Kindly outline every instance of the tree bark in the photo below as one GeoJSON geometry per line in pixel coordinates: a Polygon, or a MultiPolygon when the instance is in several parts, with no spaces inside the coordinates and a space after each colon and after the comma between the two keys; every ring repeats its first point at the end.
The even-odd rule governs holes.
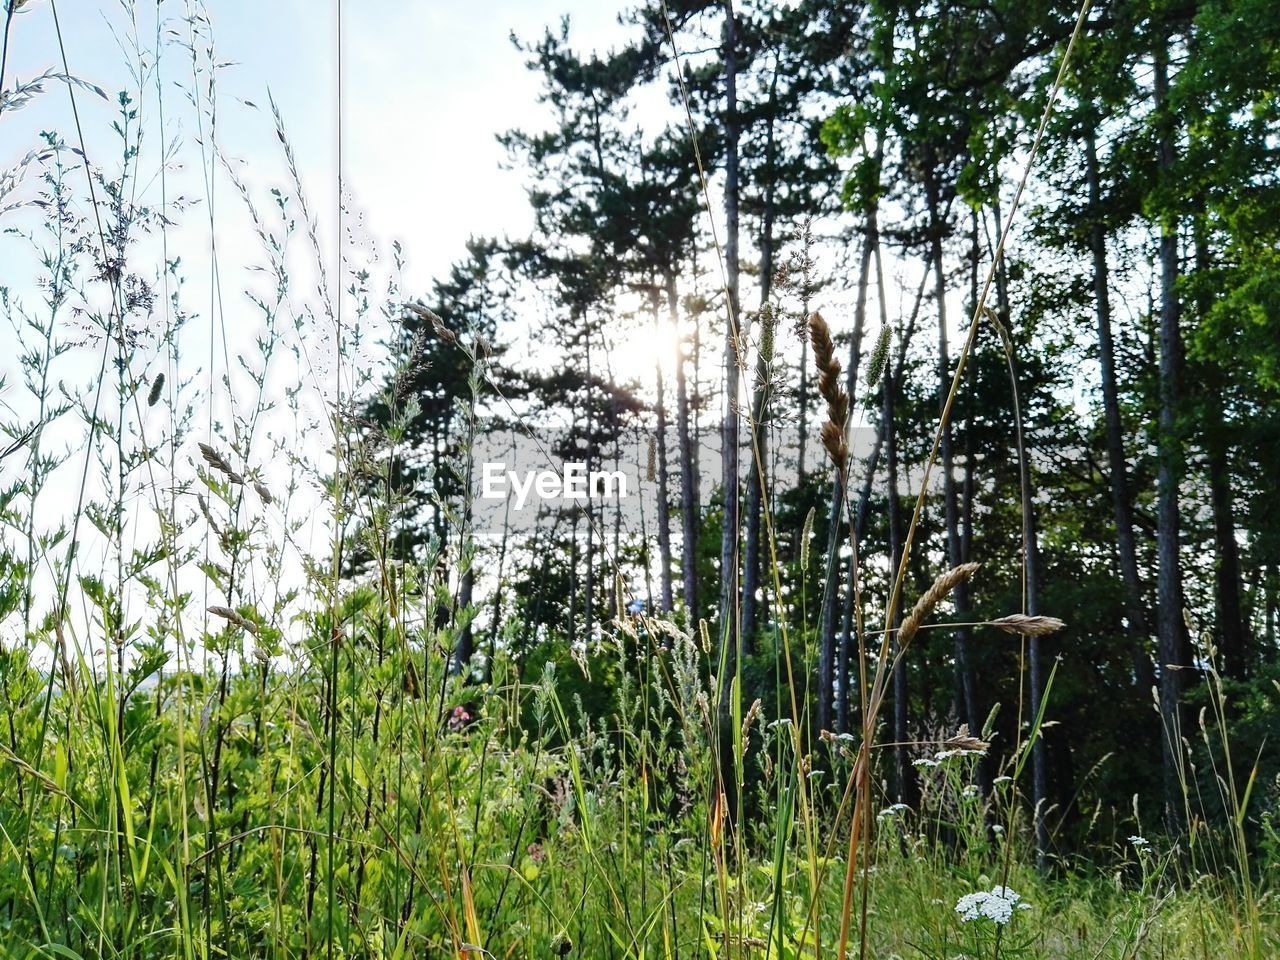
{"type": "MultiPolygon", "coordinates": [[[[1205,419],[1204,432],[1210,496],[1214,527],[1216,640],[1221,656],[1223,674],[1234,679],[1244,679],[1248,672],[1247,642],[1242,613],[1242,574],[1235,534],[1235,520],[1230,471],[1230,444],[1224,412],[1226,387],[1221,370],[1212,362],[1201,378],[1205,419]]],[[[1208,243],[1197,223],[1195,244],[1197,272],[1206,272],[1212,268],[1208,243]]],[[[1201,297],[1198,307],[1201,318],[1207,313],[1211,303],[1201,297]]]]}
{"type": "MultiPolygon", "coordinates": [[[[1182,350],[1180,335],[1180,304],[1176,287],[1179,273],[1177,221],[1166,215],[1160,227],[1159,258],[1161,273],[1160,292],[1157,449],[1158,453],[1157,494],[1157,624],[1160,667],[1159,687],[1161,720],[1164,726],[1163,755],[1166,824],[1173,833],[1183,828],[1181,777],[1182,763],[1182,695],[1185,687],[1184,670],[1189,664],[1183,614],[1183,592],[1179,556],[1180,537],[1179,482],[1183,464],[1181,441],[1177,424],[1182,350]]],[[[1162,181],[1169,179],[1176,159],[1175,132],[1166,111],[1169,84],[1167,40],[1160,41],[1154,54],[1154,104],[1159,132],[1158,165],[1162,181]]]]}
{"type": "MultiPolygon", "coordinates": [[[[1218,644],[1222,658],[1224,675],[1236,679],[1245,679],[1249,673],[1248,648],[1242,614],[1241,567],[1235,533],[1234,507],[1228,459],[1228,446],[1222,439],[1224,428],[1221,409],[1217,408],[1210,415],[1207,464],[1213,516],[1216,559],[1215,581],[1218,644]]],[[[1209,398],[1210,405],[1221,398],[1209,398]]]]}
{"type": "MultiPolygon", "coordinates": [[[[938,319],[938,396],[940,412],[945,406],[951,383],[945,298],[946,288],[942,256],[942,222],[938,215],[939,202],[936,163],[932,149],[927,149],[925,161],[925,189],[930,228],[930,241],[938,319]]],[[[949,423],[944,425],[941,440],[944,506],[948,562],[953,568],[963,563],[963,548],[960,535],[951,428],[949,423]]],[[[980,735],[982,719],[978,711],[975,676],[970,659],[970,628],[960,626],[955,632],[954,647],[960,699],[960,713],[975,736],[980,735]]],[[[964,623],[970,619],[967,585],[959,584],[953,593],[958,618],[964,623]]]]}
{"type": "Polygon", "coordinates": [[[722,712],[729,709],[730,680],[737,670],[741,653],[741,638],[739,618],[739,427],[738,419],[739,249],[739,120],[737,112],[737,26],[732,0],[724,0],[723,54],[725,87],[724,134],[725,164],[724,204],[726,225],[725,255],[727,316],[723,363],[724,375],[724,407],[721,434],[722,488],[724,501],[720,567],[719,627],[723,645],[722,674],[719,678],[719,699],[722,712]]]}
{"type": "MultiPolygon", "coordinates": [[[[659,356],[655,361],[656,393],[656,426],[657,518],[660,566],[660,610],[666,614],[673,608],[672,563],[667,445],[667,426],[664,375],[662,369],[662,360],[659,356]]],[[[662,342],[659,333],[659,309],[657,288],[655,284],[651,289],[651,309],[656,342],[662,342]]]]}
{"type": "MultiPolygon", "coordinates": [[[[861,361],[861,347],[865,329],[866,297],[870,276],[870,266],[873,249],[878,243],[878,228],[874,226],[875,214],[874,210],[868,212],[868,232],[860,264],[858,291],[856,300],[854,326],[851,340],[846,389],[852,402],[856,404],[858,371],[861,361]]],[[[851,686],[850,669],[853,647],[854,594],[851,576],[846,582],[843,600],[837,671],[839,694],[836,704],[836,725],[840,732],[850,732],[849,715],[851,707],[851,686]]],[[[861,543],[862,529],[855,521],[852,528],[855,542],[861,543]]]]}
{"type": "MultiPolygon", "coordinates": [[[[677,430],[680,459],[680,479],[682,542],[682,575],[684,602],[690,624],[696,624],[698,616],[697,548],[700,516],[699,492],[695,474],[694,449],[690,422],[691,416],[682,339],[677,340],[676,372],[677,408],[677,430]]],[[[669,270],[665,275],[666,294],[669,320],[675,330],[679,331],[679,320],[676,278],[674,270],[669,270]]]]}
{"type": "MultiPolygon", "coordinates": [[[[896,801],[915,808],[919,801],[919,792],[909,746],[909,690],[905,659],[899,646],[896,631],[901,623],[900,604],[892,623],[885,626],[894,629],[892,648],[893,662],[893,732],[895,768],[896,801]]],[[[890,560],[889,571],[896,571],[901,563],[903,530],[901,514],[895,415],[895,398],[901,375],[895,364],[887,364],[882,376],[881,393],[881,431],[885,453],[888,538],[890,560]]],[[[874,252],[881,328],[889,326],[883,268],[877,228],[874,252]]]]}
{"type": "Polygon", "coordinates": [[[768,428],[766,422],[773,349],[772,344],[776,319],[769,315],[774,265],[775,176],[774,163],[774,115],[778,70],[775,62],[767,109],[765,160],[765,183],[760,250],[760,341],[757,352],[751,422],[754,438],[746,507],[746,540],[743,565],[742,632],[745,649],[754,650],[759,606],[757,597],[761,584],[761,562],[762,508],[768,497],[768,428]]]}
{"type": "Polygon", "coordinates": [[[1155,687],[1155,673],[1146,645],[1151,632],[1139,577],[1130,488],[1119,403],[1113,340],[1106,243],[1106,228],[1101,216],[1102,204],[1094,128],[1091,123],[1085,137],[1088,200],[1092,215],[1089,243],[1093,262],[1093,278],[1101,381],[1108,462],[1120,574],[1125,590],[1125,605],[1135,682],[1141,695],[1155,687]]]}
{"type": "MultiPolygon", "coordinates": [[[[843,524],[846,490],[839,471],[834,469],[828,516],[827,561],[821,611],[816,716],[819,730],[831,730],[847,718],[846,698],[848,657],[847,644],[839,642],[845,631],[839,628],[843,625],[840,584],[843,565],[840,559],[839,546],[853,531],[853,518],[849,517],[850,525],[843,524]],[[835,693],[838,680],[840,693],[835,693]]],[[[860,264],[858,303],[852,340],[849,366],[846,372],[846,389],[851,399],[855,398],[857,367],[860,359],[861,339],[865,310],[865,299],[871,252],[869,231],[864,245],[860,264]]],[[[852,599],[849,595],[849,617],[852,618],[852,599]]]]}

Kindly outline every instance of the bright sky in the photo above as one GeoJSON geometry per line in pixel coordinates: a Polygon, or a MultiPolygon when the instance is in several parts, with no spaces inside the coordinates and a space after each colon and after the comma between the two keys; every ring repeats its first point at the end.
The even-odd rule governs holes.
{"type": "MultiPolygon", "coordinates": [[[[489,0],[422,3],[368,0],[343,7],[344,95],[344,147],[347,175],[357,210],[367,213],[368,232],[384,246],[399,238],[410,260],[410,279],[422,286],[462,254],[464,241],[472,234],[519,234],[529,222],[520,172],[501,169],[506,158],[494,134],[515,127],[540,125],[539,82],[510,41],[510,33],[532,40],[569,13],[575,47],[605,49],[623,35],[615,20],[623,5],[605,0],[489,0]]],[[[218,142],[227,154],[247,161],[247,179],[281,166],[267,101],[270,90],[281,110],[320,219],[327,225],[333,206],[337,122],[335,5],[305,0],[219,0],[210,7],[217,61],[231,63],[217,78],[221,95],[218,142]],[[259,110],[241,105],[235,98],[255,103],[259,110]]],[[[70,73],[114,93],[130,84],[116,36],[128,26],[115,4],[65,4],[59,11],[70,73]]],[[[13,23],[5,88],[61,64],[50,3],[31,2],[13,23]]],[[[56,83],[23,111],[2,118],[0,169],[8,167],[32,146],[40,129],[56,129],[69,141],[74,138],[65,91],[56,83]]],[[[107,143],[114,106],[82,93],[79,98],[87,143],[107,143]]],[[[190,79],[190,57],[176,46],[167,49],[164,71],[175,82],[190,79]]],[[[178,39],[186,38],[186,4],[168,0],[160,8],[178,39]]],[[[139,3],[139,30],[146,46],[154,43],[153,7],[139,3]]],[[[184,138],[195,136],[190,117],[181,121],[184,138]]]]}

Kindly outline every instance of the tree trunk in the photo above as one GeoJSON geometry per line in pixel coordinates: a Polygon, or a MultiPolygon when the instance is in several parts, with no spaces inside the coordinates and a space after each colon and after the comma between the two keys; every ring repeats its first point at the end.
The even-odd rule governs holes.
{"type": "MultiPolygon", "coordinates": [[[[657,434],[656,438],[657,512],[659,555],[661,568],[660,577],[661,612],[668,613],[673,607],[672,574],[672,559],[670,533],[670,513],[668,481],[667,442],[667,424],[665,402],[665,386],[662,368],[662,357],[655,359],[657,434]]],[[[658,292],[655,284],[651,289],[651,310],[656,342],[660,342],[658,292]]]]}
{"type": "MultiPolygon", "coordinates": [[[[847,645],[838,641],[844,636],[840,586],[843,566],[840,560],[839,546],[854,528],[843,523],[846,488],[839,471],[834,469],[828,516],[827,562],[821,610],[816,716],[819,730],[844,729],[838,725],[847,718],[846,697],[848,656],[847,645]],[[837,681],[840,692],[836,693],[837,681]]],[[[851,398],[855,398],[857,368],[860,357],[860,343],[865,311],[865,294],[868,281],[871,249],[869,232],[864,242],[860,266],[858,302],[849,365],[846,371],[846,388],[851,398]]],[[[850,621],[852,617],[852,592],[845,590],[850,621]]]]}
{"type": "MultiPolygon", "coordinates": [[[[1228,460],[1228,448],[1222,437],[1224,428],[1221,409],[1217,407],[1210,416],[1208,461],[1209,481],[1213,514],[1216,556],[1215,583],[1218,643],[1222,657],[1224,675],[1236,679],[1244,679],[1248,674],[1248,651],[1242,613],[1241,567],[1235,533],[1234,508],[1228,460]]],[[[1215,398],[1208,398],[1211,405],[1215,398]]]]}
{"type": "MultiPolygon", "coordinates": [[[[493,664],[496,659],[497,640],[501,625],[504,577],[510,527],[510,509],[511,499],[509,496],[504,505],[504,515],[496,569],[497,579],[494,589],[491,606],[491,620],[488,633],[488,658],[485,668],[486,679],[491,679],[493,664]]],[[[513,438],[512,452],[515,446],[513,438]]]]}
{"type": "MultiPolygon", "coordinates": [[[[1015,399],[1015,424],[1019,466],[1019,485],[1022,511],[1023,587],[1023,605],[1025,615],[1036,616],[1040,615],[1038,561],[1038,542],[1030,474],[1030,465],[1020,403],[1018,399],[1016,373],[1012,353],[1008,357],[1009,372],[1015,399]]],[[[1037,737],[1032,749],[1033,813],[1034,835],[1037,865],[1040,870],[1045,869],[1049,842],[1046,814],[1049,802],[1045,743],[1042,732],[1037,737]]],[[[1030,713],[1033,724],[1041,712],[1046,683],[1041,637],[1033,634],[1029,641],[1030,713]]]]}
{"type": "MultiPolygon", "coordinates": [[[[938,395],[940,412],[945,406],[951,383],[945,298],[946,288],[942,256],[942,222],[937,214],[939,203],[936,166],[932,149],[926,151],[925,193],[929,219],[938,322],[938,395]]],[[[954,469],[951,428],[949,423],[944,425],[941,440],[944,504],[948,562],[952,568],[964,562],[954,469]]],[[[978,710],[975,675],[970,660],[970,628],[958,627],[955,633],[954,647],[959,691],[961,701],[959,712],[975,736],[980,735],[982,718],[978,710]]],[[[967,585],[959,584],[953,593],[958,619],[963,622],[970,621],[967,585]]]]}
{"type": "MultiPolygon", "coordinates": [[[[1159,256],[1161,271],[1160,291],[1157,510],[1157,622],[1160,669],[1160,709],[1164,732],[1163,743],[1164,793],[1167,826],[1174,833],[1183,829],[1181,801],[1182,737],[1181,697],[1185,687],[1184,668],[1189,666],[1183,614],[1183,594],[1179,555],[1180,538],[1179,483],[1183,460],[1177,421],[1182,351],[1180,336],[1180,305],[1176,288],[1179,272],[1177,221],[1166,218],[1160,228],[1159,256]]],[[[1158,164],[1162,182],[1168,182],[1175,160],[1175,132],[1166,111],[1168,91],[1167,41],[1161,41],[1154,54],[1154,104],[1160,129],[1158,164]]]]}
{"type": "MultiPolygon", "coordinates": [[[[1216,640],[1222,659],[1223,674],[1234,679],[1243,679],[1248,672],[1246,635],[1242,615],[1242,574],[1235,534],[1234,508],[1230,471],[1230,444],[1224,415],[1225,385],[1221,370],[1211,362],[1200,378],[1204,394],[1205,418],[1204,432],[1215,545],[1215,588],[1216,640]]],[[[1208,244],[1198,223],[1196,233],[1196,270],[1205,273],[1212,268],[1208,244]]],[[[1211,306],[1207,299],[1201,299],[1198,305],[1201,318],[1211,306]]]]}
{"type": "Polygon", "coordinates": [[[739,456],[738,390],[739,380],[738,351],[739,315],[738,281],[739,273],[739,160],[738,156],[739,122],[737,111],[737,32],[732,0],[725,0],[723,51],[725,86],[724,134],[725,164],[724,206],[726,223],[725,255],[727,316],[723,364],[724,372],[724,407],[721,433],[722,487],[724,504],[720,567],[719,627],[723,645],[718,691],[721,711],[728,712],[730,681],[740,663],[741,643],[739,615],[739,456]]]}
{"type": "MultiPolygon", "coordinates": [[[[583,587],[583,641],[589,647],[593,639],[594,631],[596,584],[595,552],[596,548],[596,516],[595,505],[589,497],[582,506],[586,522],[585,575],[583,587]]],[[[589,476],[597,463],[596,452],[590,444],[595,436],[595,419],[592,406],[589,400],[586,405],[586,435],[588,439],[585,468],[589,476]]],[[[593,384],[593,363],[591,330],[588,324],[585,337],[586,349],[586,383],[593,384]]]]}
{"type": "Polygon", "coordinates": [[[746,538],[743,567],[742,632],[745,649],[755,650],[758,606],[757,597],[761,583],[761,560],[762,508],[768,496],[768,428],[766,422],[776,318],[769,314],[774,264],[773,230],[775,217],[774,132],[774,115],[778,70],[775,62],[767,109],[765,157],[765,187],[760,247],[760,340],[757,351],[751,425],[754,438],[746,507],[746,538]]]}
{"type": "Polygon", "coordinates": [[[1125,589],[1128,630],[1132,638],[1131,656],[1138,693],[1144,696],[1155,687],[1155,673],[1146,645],[1151,632],[1139,577],[1131,498],[1118,395],[1109,293],[1109,273],[1106,248],[1106,228],[1100,214],[1102,206],[1094,128],[1090,125],[1086,135],[1086,172],[1089,206],[1093,214],[1090,234],[1098,341],[1107,451],[1120,572],[1125,589]]]}
{"type": "MultiPolygon", "coordinates": [[[[855,599],[851,575],[846,582],[843,600],[837,671],[839,694],[836,704],[836,725],[839,732],[850,732],[849,713],[851,707],[851,664],[854,642],[854,607],[855,599]]],[[[873,209],[868,214],[868,231],[861,260],[853,331],[851,340],[846,389],[853,404],[857,399],[857,380],[861,357],[861,347],[865,327],[866,297],[870,276],[870,266],[873,249],[878,242],[878,230],[874,225],[876,213],[873,209]]],[[[854,542],[860,543],[863,532],[855,521],[852,526],[854,542]]]]}
{"type": "MultiPolygon", "coordinates": [[[[699,493],[695,472],[694,453],[690,422],[691,416],[682,339],[678,339],[676,362],[677,413],[677,429],[680,460],[680,481],[682,540],[682,573],[684,601],[690,625],[696,624],[698,615],[697,549],[700,516],[699,493]]],[[[675,270],[667,270],[665,281],[669,320],[675,330],[679,331],[679,318],[675,270]]]]}
{"type": "MultiPolygon", "coordinates": [[[[888,539],[890,560],[889,571],[896,571],[901,563],[903,531],[899,490],[898,455],[896,439],[895,398],[901,373],[894,364],[887,364],[882,376],[881,393],[881,432],[885,454],[888,539]]],[[[906,663],[895,633],[901,622],[900,604],[892,623],[885,626],[894,629],[892,648],[893,662],[893,732],[895,768],[896,801],[915,808],[919,801],[918,787],[909,749],[909,691],[906,663]]],[[[874,250],[880,321],[882,329],[889,326],[883,268],[876,221],[873,217],[872,228],[876,235],[874,250]]]]}
{"type": "MultiPolygon", "coordinates": [[[[877,431],[867,463],[862,487],[857,504],[857,514],[855,526],[856,535],[859,541],[863,538],[868,524],[872,490],[875,476],[884,447],[884,424],[877,425],[877,431]]],[[[901,386],[906,357],[906,348],[913,338],[928,279],[929,263],[925,265],[925,273],[916,294],[912,311],[906,324],[905,330],[898,339],[898,348],[896,356],[886,368],[885,377],[892,375],[901,386]]]]}

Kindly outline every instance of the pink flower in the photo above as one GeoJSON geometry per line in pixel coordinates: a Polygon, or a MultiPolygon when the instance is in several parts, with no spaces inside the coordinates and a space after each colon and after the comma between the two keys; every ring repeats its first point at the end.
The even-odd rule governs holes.
{"type": "Polygon", "coordinates": [[[459,732],[464,729],[467,724],[471,719],[470,715],[463,705],[459,705],[454,707],[447,724],[452,732],[459,732]]]}

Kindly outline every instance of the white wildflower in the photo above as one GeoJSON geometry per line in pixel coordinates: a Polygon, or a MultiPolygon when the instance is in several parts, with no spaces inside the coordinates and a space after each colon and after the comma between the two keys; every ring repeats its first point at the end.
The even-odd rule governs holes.
{"type": "Polygon", "coordinates": [[[913,761],[913,765],[919,769],[934,768],[939,766],[939,761],[924,758],[913,761]]]}
{"type": "Polygon", "coordinates": [[[956,757],[968,756],[977,757],[983,757],[987,753],[986,749],[962,749],[948,749],[939,751],[934,755],[936,760],[943,761],[956,757]]]}
{"type": "Polygon", "coordinates": [[[964,895],[956,902],[955,911],[960,917],[962,923],[986,918],[1001,926],[1009,923],[1015,909],[1022,910],[1030,909],[1030,905],[1023,900],[1019,894],[1005,886],[995,885],[989,892],[981,891],[964,895]]]}

